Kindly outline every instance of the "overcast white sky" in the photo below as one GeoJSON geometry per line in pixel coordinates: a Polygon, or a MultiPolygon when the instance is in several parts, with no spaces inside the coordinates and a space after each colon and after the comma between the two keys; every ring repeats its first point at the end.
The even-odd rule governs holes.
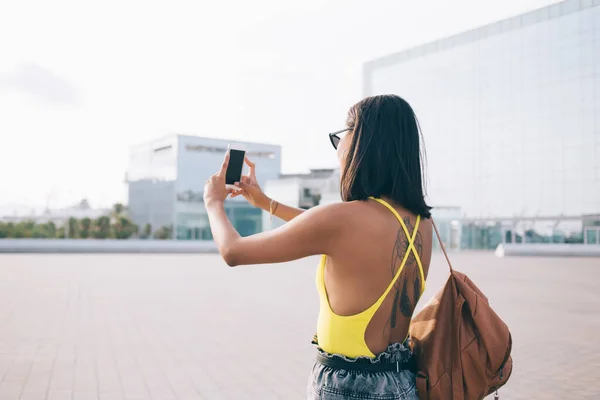
{"type": "Polygon", "coordinates": [[[401,0],[326,0],[181,1],[31,1],[0,1],[0,214],[17,205],[59,207],[87,197],[94,206],[106,206],[124,198],[124,182],[129,146],[174,132],[205,136],[267,142],[283,145],[283,172],[300,172],[312,167],[332,167],[336,161],[325,134],[342,126],[348,107],[361,98],[360,67],[364,61],[557,2],[549,0],[433,0],[425,1],[401,0]]]}

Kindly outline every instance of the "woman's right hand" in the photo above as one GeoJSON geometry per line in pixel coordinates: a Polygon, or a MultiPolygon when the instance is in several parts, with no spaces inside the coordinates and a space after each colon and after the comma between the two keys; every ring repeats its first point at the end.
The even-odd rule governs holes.
{"type": "Polygon", "coordinates": [[[249,174],[241,177],[241,181],[234,185],[241,189],[234,191],[231,195],[232,198],[242,195],[249,203],[255,207],[263,209],[268,209],[270,201],[266,195],[264,194],[257,181],[255,171],[255,163],[251,162],[246,156],[245,161],[249,168],[249,174]]]}

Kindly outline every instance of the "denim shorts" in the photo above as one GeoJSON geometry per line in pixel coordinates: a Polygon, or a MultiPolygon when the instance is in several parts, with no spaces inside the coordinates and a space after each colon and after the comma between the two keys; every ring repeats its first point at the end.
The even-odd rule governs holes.
{"type": "MultiPolygon", "coordinates": [[[[307,392],[307,399],[337,400],[346,399],[377,400],[392,400],[401,399],[418,400],[415,383],[416,376],[413,371],[408,370],[377,372],[353,371],[331,368],[316,361],[310,374],[307,392]]],[[[318,352],[331,358],[338,358],[351,362],[363,358],[368,360],[372,363],[391,362],[402,362],[410,359],[412,353],[407,344],[393,343],[385,351],[373,359],[362,357],[351,359],[341,355],[327,353],[318,348],[318,352]]]]}

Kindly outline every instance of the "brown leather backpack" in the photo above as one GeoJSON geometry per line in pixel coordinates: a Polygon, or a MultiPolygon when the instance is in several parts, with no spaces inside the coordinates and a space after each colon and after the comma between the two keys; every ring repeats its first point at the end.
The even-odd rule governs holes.
{"type": "Polygon", "coordinates": [[[435,232],[450,268],[450,275],[445,285],[412,320],[410,328],[411,347],[414,353],[417,365],[417,387],[418,395],[421,400],[445,400],[482,399],[494,391],[498,399],[497,389],[506,383],[512,372],[512,360],[511,356],[512,340],[508,327],[491,308],[486,297],[467,276],[453,269],[434,222],[433,224],[435,232]]]}

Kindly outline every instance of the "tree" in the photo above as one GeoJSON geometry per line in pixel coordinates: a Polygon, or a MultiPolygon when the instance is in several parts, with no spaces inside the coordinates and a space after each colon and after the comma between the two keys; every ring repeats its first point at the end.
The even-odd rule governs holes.
{"type": "Polygon", "coordinates": [[[108,239],[111,235],[111,231],[110,220],[108,216],[101,216],[94,221],[94,238],[99,239],[108,239]]]}
{"type": "Polygon", "coordinates": [[[86,217],[80,220],[80,237],[84,239],[86,239],[90,238],[91,234],[92,226],[92,222],[90,218],[86,217]]]}
{"type": "Polygon", "coordinates": [[[10,224],[8,224],[12,226],[12,237],[17,238],[31,238],[33,228],[34,224],[32,221],[25,221],[19,223],[15,225],[10,224]]]}
{"type": "Polygon", "coordinates": [[[65,239],[66,231],[65,233],[65,228],[66,227],[62,226],[58,228],[56,233],[56,237],[60,239],[65,239]]]}
{"type": "Polygon", "coordinates": [[[57,233],[57,229],[55,223],[51,221],[49,221],[46,225],[46,230],[49,238],[55,238],[57,233]]]}
{"type": "Polygon", "coordinates": [[[113,205],[113,215],[116,216],[121,215],[126,209],[126,208],[123,204],[119,203],[117,203],[113,205]]]}
{"type": "Polygon", "coordinates": [[[31,235],[32,238],[56,238],[56,225],[51,221],[44,224],[38,224],[34,225],[31,235]]]}
{"type": "Polygon", "coordinates": [[[115,238],[120,239],[127,239],[138,233],[139,229],[137,225],[131,221],[127,214],[127,207],[120,203],[113,204],[111,215],[111,230],[115,238]]]}
{"type": "MultiPolygon", "coordinates": [[[[139,233],[139,228],[127,215],[127,208],[122,204],[118,203],[114,205],[110,215],[102,216],[94,220],[86,217],[80,220],[71,216],[65,221],[64,225],[57,229],[56,225],[52,222],[37,224],[33,221],[22,221],[17,223],[9,222],[0,222],[0,238],[59,238],[86,239],[90,238],[101,239],[115,238],[120,239],[128,239],[139,233]]],[[[169,238],[173,228],[165,227],[160,235],[169,238]]],[[[152,236],[152,228],[148,223],[144,231],[145,238],[152,236]]]]}
{"type": "Polygon", "coordinates": [[[113,226],[114,236],[118,239],[127,239],[129,238],[138,231],[138,227],[125,216],[118,216],[113,226]]]}
{"type": "Polygon", "coordinates": [[[0,238],[13,238],[15,233],[15,228],[13,223],[11,222],[6,223],[0,222],[0,238]]]}
{"type": "Polygon", "coordinates": [[[162,240],[167,240],[172,238],[172,234],[173,230],[172,231],[172,226],[161,226],[154,234],[154,238],[162,240]]]}
{"type": "Polygon", "coordinates": [[[68,226],[68,238],[78,238],[80,229],[79,224],[79,220],[73,217],[70,217],[67,222],[68,226]]]}
{"type": "Polygon", "coordinates": [[[141,236],[142,239],[148,239],[152,237],[152,225],[149,223],[148,223],[144,225],[141,236]]]}

